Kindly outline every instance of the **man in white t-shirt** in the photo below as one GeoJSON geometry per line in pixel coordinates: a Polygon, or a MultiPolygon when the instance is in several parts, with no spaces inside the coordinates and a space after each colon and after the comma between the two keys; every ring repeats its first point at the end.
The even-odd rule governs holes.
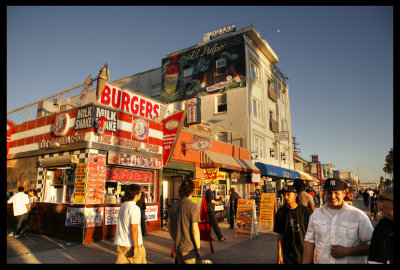
{"type": "Polygon", "coordinates": [[[7,202],[9,204],[13,203],[13,208],[14,216],[16,217],[17,221],[17,226],[14,232],[10,233],[9,235],[17,238],[20,237],[25,230],[24,226],[26,221],[28,217],[29,205],[30,204],[28,195],[24,193],[24,186],[23,188],[22,186],[18,188],[18,193],[14,194],[7,202]]]}
{"type": "Polygon", "coordinates": [[[373,231],[373,227],[367,215],[362,211],[346,203],[344,200],[346,194],[345,183],[339,179],[330,178],[325,181],[324,190],[327,202],[313,213],[310,218],[304,244],[303,263],[312,263],[315,249],[315,263],[328,264],[340,264],[367,263],[367,257],[369,250],[369,246],[373,231]]]}
{"type": "Polygon", "coordinates": [[[143,243],[141,228],[141,213],[140,209],[135,203],[141,198],[141,189],[139,185],[135,184],[129,186],[125,192],[124,201],[121,205],[118,216],[118,220],[116,226],[116,231],[114,239],[114,244],[116,245],[117,253],[117,257],[116,264],[146,264],[146,252],[143,243]]]}

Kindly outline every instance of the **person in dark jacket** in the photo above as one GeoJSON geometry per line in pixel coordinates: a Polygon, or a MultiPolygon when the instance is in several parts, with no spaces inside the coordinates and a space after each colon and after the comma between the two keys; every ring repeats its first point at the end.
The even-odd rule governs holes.
{"type": "Polygon", "coordinates": [[[142,194],[139,201],[137,202],[137,206],[140,208],[141,212],[141,226],[142,236],[145,236],[146,234],[146,229],[145,218],[146,220],[145,213],[146,206],[145,202],[145,198],[146,196],[144,192],[142,190],[142,194]]]}
{"type": "Polygon", "coordinates": [[[234,229],[234,223],[236,215],[238,200],[240,198],[239,194],[234,190],[236,189],[232,187],[230,190],[230,197],[229,201],[230,215],[229,219],[230,223],[230,229],[234,229]]]}

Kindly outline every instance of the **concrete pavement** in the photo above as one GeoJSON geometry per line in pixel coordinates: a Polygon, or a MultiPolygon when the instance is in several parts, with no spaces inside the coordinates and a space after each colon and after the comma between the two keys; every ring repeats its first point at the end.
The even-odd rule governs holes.
{"type": "MultiPolygon", "coordinates": [[[[108,240],[85,244],[81,244],[29,233],[24,233],[26,234],[18,239],[7,235],[7,263],[12,264],[23,264],[27,263],[46,264],[52,263],[57,264],[77,264],[81,263],[90,264],[114,264],[116,257],[116,251],[114,246],[112,240],[108,240]]],[[[229,230],[229,225],[225,222],[221,222],[219,225],[224,236],[229,238],[223,242],[217,241],[213,241],[214,253],[211,253],[209,242],[202,240],[201,250],[205,256],[204,259],[211,260],[214,264],[231,263],[269,263],[271,264],[276,262],[276,234],[271,231],[263,225],[257,237],[253,236],[251,240],[248,236],[241,236],[235,237],[234,230],[229,230]]],[[[146,257],[149,264],[174,264],[174,258],[170,256],[172,248],[172,241],[167,231],[163,227],[163,230],[149,233],[144,237],[144,243],[146,250],[146,257]]],[[[217,238],[212,229],[212,234],[213,240],[217,238]]],[[[7,232],[11,232],[10,228],[7,232]]]]}
{"type": "MultiPolygon", "coordinates": [[[[81,244],[29,233],[25,233],[24,237],[18,238],[7,236],[7,263],[12,264],[23,264],[27,263],[46,264],[52,263],[57,264],[114,264],[116,257],[116,251],[114,246],[112,240],[101,241],[87,244],[81,244]]],[[[219,223],[222,234],[229,239],[222,242],[217,241],[213,241],[214,253],[211,253],[209,242],[202,241],[201,249],[205,256],[205,259],[211,260],[214,264],[275,264],[277,252],[277,235],[263,225],[259,231],[258,237],[239,236],[236,238],[233,230],[229,230],[229,225],[225,222],[219,223]]],[[[163,230],[149,233],[144,238],[144,243],[147,253],[146,257],[149,264],[173,264],[175,259],[171,257],[172,241],[164,226],[163,230]]],[[[361,198],[353,200],[353,205],[364,211],[370,216],[369,209],[365,207],[361,198]]],[[[212,229],[212,234],[213,240],[217,238],[212,229]]],[[[371,223],[375,226],[377,222],[371,223]]],[[[10,228],[7,232],[11,232],[10,228]]]]}

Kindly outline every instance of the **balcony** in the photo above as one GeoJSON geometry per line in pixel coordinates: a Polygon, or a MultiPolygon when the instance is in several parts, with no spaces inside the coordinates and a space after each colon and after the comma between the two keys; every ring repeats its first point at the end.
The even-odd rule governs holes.
{"type": "Polygon", "coordinates": [[[277,102],[277,94],[275,88],[272,86],[271,85],[268,89],[268,96],[272,101],[277,102]]]}
{"type": "Polygon", "coordinates": [[[279,132],[279,126],[278,122],[272,119],[270,119],[270,130],[275,133],[279,132]]]}

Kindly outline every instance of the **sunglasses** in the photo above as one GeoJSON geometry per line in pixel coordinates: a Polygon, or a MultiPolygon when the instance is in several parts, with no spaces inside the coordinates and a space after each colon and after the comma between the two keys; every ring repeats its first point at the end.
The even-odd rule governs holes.
{"type": "Polygon", "coordinates": [[[379,201],[386,201],[384,200],[389,201],[394,201],[391,199],[385,198],[381,196],[379,196],[379,201]]]}

